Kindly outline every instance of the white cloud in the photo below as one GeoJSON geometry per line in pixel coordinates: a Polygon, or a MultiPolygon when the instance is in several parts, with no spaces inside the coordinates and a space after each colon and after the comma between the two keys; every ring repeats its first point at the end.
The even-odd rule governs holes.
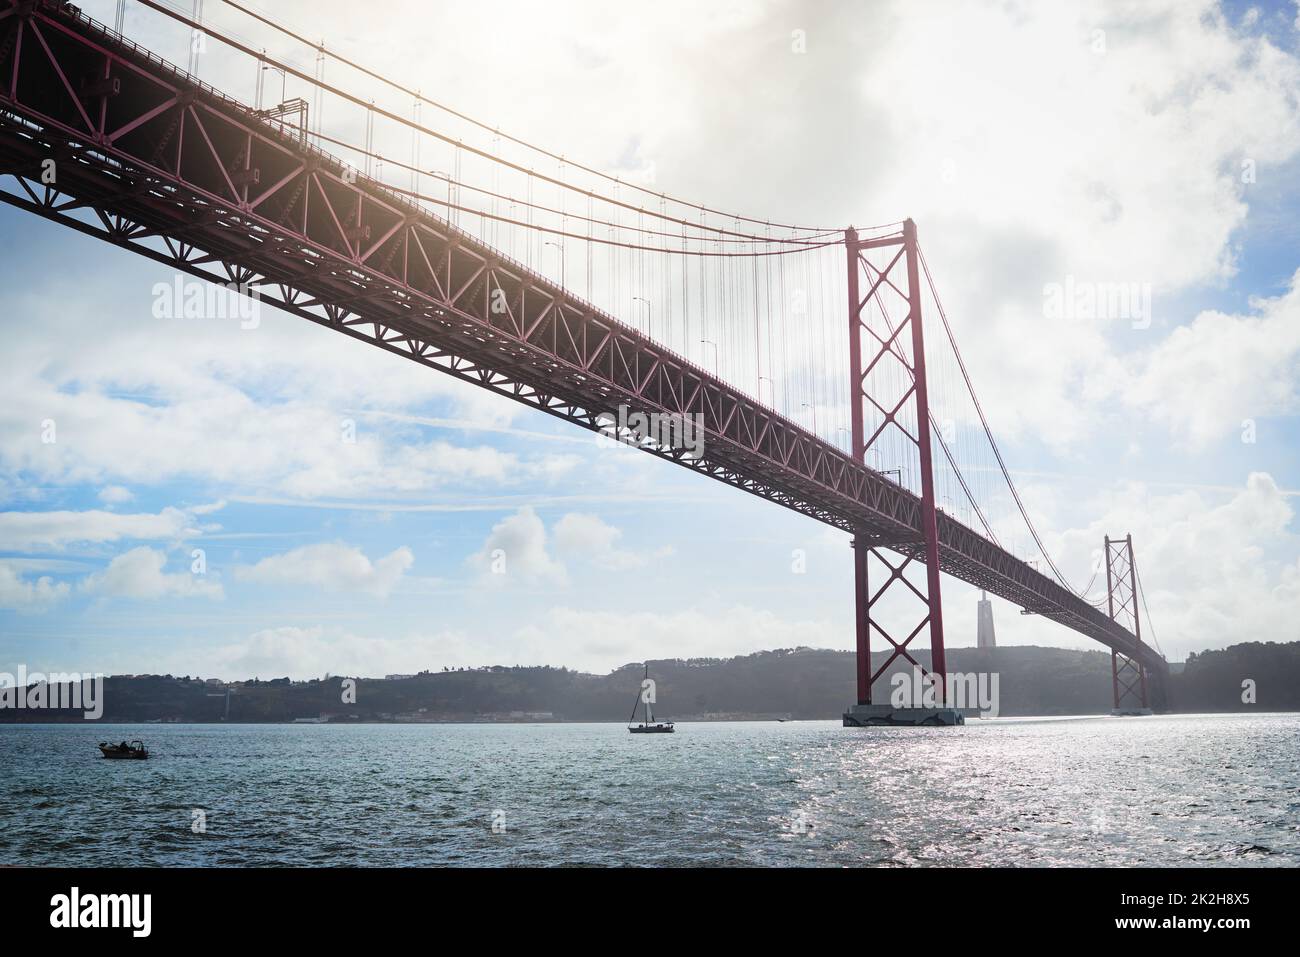
{"type": "MultiPolygon", "coordinates": [[[[908,4],[861,85],[868,103],[890,119],[869,128],[885,130],[885,174],[871,177],[865,208],[914,215],[977,386],[999,434],[1028,431],[1063,450],[1094,439],[1113,394],[1093,395],[1093,383],[1106,379],[1119,349],[1164,335],[1186,318],[1170,310],[1178,292],[1218,284],[1235,274],[1235,234],[1246,222],[1250,197],[1239,175],[1245,157],[1268,169],[1293,158],[1300,147],[1295,94],[1300,75],[1295,59],[1262,40],[1233,32],[1211,2],[1138,5],[1056,4],[963,6],[908,4]],[[1134,282],[1152,285],[1156,323],[1140,334],[1117,322],[1055,322],[1044,319],[1042,286],[1069,276],[1085,282],[1134,282]],[[904,69],[922,52],[931,68],[918,75],[904,69]],[[1093,52],[1094,29],[1105,30],[1105,53],[1093,52]],[[950,183],[939,175],[946,158],[954,164],[950,183]]],[[[1246,367],[1232,365],[1229,376],[1247,375],[1246,367]]]]}
{"type": "Polygon", "coordinates": [[[195,525],[191,511],[168,507],[157,513],[123,514],[99,510],[79,511],[18,511],[0,512],[0,549],[17,551],[39,549],[59,550],[73,543],[100,543],[128,539],[181,540],[198,534],[201,530],[195,525]]]}
{"type": "Polygon", "coordinates": [[[19,575],[20,569],[15,562],[0,561],[0,609],[9,609],[23,611],[37,611],[42,610],[66,598],[70,592],[69,585],[61,582],[56,583],[49,576],[42,576],[34,580],[24,578],[19,575]]]}
{"type": "MultiPolygon", "coordinates": [[[[568,513],[555,523],[553,530],[557,551],[610,570],[619,571],[642,567],[648,563],[649,556],[618,548],[618,544],[622,537],[622,530],[605,522],[596,515],[581,513],[568,513]]],[[[671,554],[671,548],[656,553],[660,556],[671,554]]]]}
{"type": "Polygon", "coordinates": [[[1287,292],[1279,297],[1252,301],[1253,314],[1242,316],[1213,311],[1202,312],[1191,324],[1179,328],[1156,347],[1130,360],[1126,376],[1118,387],[1123,400],[1165,425],[1195,447],[1204,447],[1213,441],[1242,434],[1244,421],[1271,416],[1292,416],[1300,409],[1300,272],[1296,273],[1287,292]]]}
{"type": "Polygon", "coordinates": [[[122,504],[131,501],[134,497],[130,490],[120,485],[109,485],[100,490],[99,495],[100,500],[106,504],[122,504]]]}
{"type": "Polygon", "coordinates": [[[594,514],[574,512],[566,513],[553,524],[549,538],[545,524],[530,505],[523,508],[495,525],[481,549],[468,559],[468,563],[482,572],[488,581],[546,582],[566,585],[570,576],[562,558],[611,571],[623,571],[646,566],[652,557],[664,557],[673,553],[671,546],[663,546],[651,556],[618,547],[623,532],[594,514]],[[556,554],[550,553],[551,538],[556,554]]]}
{"type": "MultiPolygon", "coordinates": [[[[377,638],[330,631],[320,626],[306,627],[287,626],[261,630],[241,640],[223,645],[205,655],[208,670],[230,680],[287,676],[297,679],[321,677],[326,673],[361,677],[379,677],[391,673],[411,673],[471,662],[472,642],[456,631],[432,635],[414,634],[397,637],[377,638]]],[[[193,666],[179,659],[176,668],[182,671],[193,666]]]]}
{"type": "Polygon", "coordinates": [[[391,495],[424,491],[433,485],[451,483],[502,483],[518,476],[520,468],[517,457],[488,446],[466,447],[435,441],[397,445],[377,437],[363,437],[355,445],[341,444],[304,457],[297,470],[289,470],[280,483],[287,493],[308,499],[329,496],[391,495]]]}
{"type": "Polygon", "coordinates": [[[104,571],[91,574],[81,583],[84,590],[101,596],[151,600],[169,598],[201,597],[216,599],[224,597],[222,586],[189,572],[167,573],[163,571],[167,558],[165,552],[141,546],[115,557],[104,571]]]}
{"type": "Polygon", "coordinates": [[[531,506],[526,506],[494,525],[482,548],[468,559],[468,564],[480,571],[485,581],[504,583],[516,581],[566,584],[568,577],[564,565],[552,557],[548,551],[546,526],[531,506]]]}
{"type": "Polygon", "coordinates": [[[567,513],[555,525],[553,530],[557,547],[562,550],[581,551],[596,553],[606,553],[612,551],[622,534],[619,529],[605,522],[597,516],[583,513],[567,513]]]}
{"type": "MultiPolygon", "coordinates": [[[[276,489],[295,496],[405,494],[461,482],[508,482],[526,474],[515,456],[488,446],[464,447],[443,441],[431,441],[389,424],[376,429],[358,421],[354,442],[345,441],[344,424],[351,417],[304,397],[280,402],[252,396],[256,383],[228,382],[196,366],[193,392],[151,402],[105,394],[112,378],[95,379],[91,369],[77,377],[100,387],[65,392],[65,379],[31,377],[15,387],[22,395],[0,413],[0,468],[46,484],[75,484],[116,479],[143,486],[178,479],[231,487],[276,489]],[[60,422],[60,442],[46,446],[32,440],[27,423],[31,416],[54,416],[60,422]]],[[[138,369],[132,375],[147,376],[150,370],[138,369]]],[[[337,379],[341,371],[322,376],[337,379]]]]}
{"type": "Polygon", "coordinates": [[[255,565],[236,568],[234,573],[237,580],[266,584],[303,584],[334,591],[357,591],[383,598],[389,595],[415,560],[409,547],[401,547],[372,562],[359,548],[336,544],[315,544],[294,549],[286,553],[265,558],[255,565]]]}
{"type": "MultiPolygon", "coordinates": [[[[230,679],[287,675],[296,679],[332,674],[368,677],[487,664],[560,665],[600,674],[632,661],[668,657],[728,656],[777,647],[824,646],[829,622],[786,620],[766,610],[736,606],[715,611],[691,607],[661,613],[604,611],[557,607],[511,634],[465,634],[454,629],[433,634],[413,633],[377,637],[319,626],[268,628],[205,652],[203,670],[230,679]]],[[[179,658],[170,666],[177,674],[194,671],[193,655],[179,658]]]]}
{"type": "Polygon", "coordinates": [[[564,456],[523,457],[483,444],[469,446],[434,438],[412,421],[374,416],[371,412],[417,409],[442,401],[464,425],[504,429],[521,410],[514,403],[288,315],[270,313],[255,332],[177,320],[162,335],[148,311],[149,280],[160,274],[156,267],[134,262],[133,268],[99,275],[95,294],[65,290],[58,299],[35,297],[21,306],[32,321],[6,332],[6,347],[0,358],[6,401],[0,405],[0,486],[96,484],[105,503],[121,503],[127,488],[180,480],[238,490],[276,491],[297,496],[408,494],[457,483],[510,483],[531,478],[557,479],[573,466],[564,456]],[[115,314],[113,335],[93,345],[87,331],[108,301],[115,314]],[[45,443],[39,425],[47,419],[57,424],[57,442],[45,443]],[[355,430],[355,442],[345,441],[346,422],[355,430]],[[53,340],[63,345],[54,359],[49,350],[53,340]]]}

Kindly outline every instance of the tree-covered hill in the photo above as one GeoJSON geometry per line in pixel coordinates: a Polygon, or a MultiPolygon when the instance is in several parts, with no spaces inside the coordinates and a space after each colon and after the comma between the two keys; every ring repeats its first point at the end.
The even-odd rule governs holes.
{"type": "MultiPolygon", "coordinates": [[[[294,683],[287,678],[222,684],[189,676],[118,676],[105,679],[103,721],[276,722],[309,719],[380,721],[563,720],[572,721],[626,721],[637,698],[644,666],[635,662],[602,676],[553,667],[494,667],[436,671],[395,679],[331,677],[294,683]]],[[[799,648],[764,652],[728,659],[652,660],[649,668],[657,686],[656,716],[680,720],[761,717],[837,719],[854,697],[854,655],[848,652],[799,648]]],[[[1106,713],[1111,707],[1110,653],[1026,646],[984,651],[966,648],[949,649],[949,671],[997,673],[1002,715],[1052,715],[1106,713]]],[[[1180,712],[1300,710],[1300,642],[1286,644],[1253,642],[1193,655],[1171,675],[1170,706],[1180,712]],[[1254,682],[1255,702],[1243,701],[1243,682],[1254,682]]],[[[80,720],[80,712],[0,708],[0,722],[80,720]]],[[[884,680],[875,687],[878,701],[888,697],[889,686],[884,680]]],[[[890,673],[911,667],[899,659],[890,673]]],[[[928,654],[917,652],[919,663],[929,666],[928,654]]],[[[875,667],[884,661],[884,653],[875,656],[875,667]]]]}

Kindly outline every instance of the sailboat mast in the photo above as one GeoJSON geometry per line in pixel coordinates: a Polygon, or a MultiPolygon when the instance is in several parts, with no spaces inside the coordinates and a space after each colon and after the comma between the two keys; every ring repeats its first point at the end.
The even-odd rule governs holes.
{"type": "Polygon", "coordinates": [[[636,706],[640,701],[641,693],[639,690],[634,700],[634,705],[628,721],[629,727],[634,720],[635,720],[636,706]]]}
{"type": "Polygon", "coordinates": [[[646,694],[647,688],[646,682],[648,682],[648,662],[646,662],[645,669],[645,678],[642,687],[643,700],[645,704],[645,722],[648,726],[651,723],[652,715],[650,703],[650,696],[646,694]]]}

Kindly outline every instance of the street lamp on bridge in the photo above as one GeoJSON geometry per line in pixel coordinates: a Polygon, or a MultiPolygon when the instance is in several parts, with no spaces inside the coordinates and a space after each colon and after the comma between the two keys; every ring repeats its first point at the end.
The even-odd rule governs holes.
{"type": "Polygon", "coordinates": [[[552,247],[556,249],[559,255],[560,261],[560,285],[565,287],[565,250],[562,244],[551,241],[545,241],[543,245],[552,247]]]}
{"type": "Polygon", "coordinates": [[[712,346],[714,351],[714,371],[715,377],[718,376],[718,348],[716,342],[709,339],[701,339],[700,343],[712,346]]]}
{"type": "Polygon", "coordinates": [[[633,301],[642,303],[645,307],[646,317],[646,326],[645,335],[649,338],[651,337],[652,321],[652,305],[649,299],[639,296],[632,296],[633,301]]]}
{"type": "Polygon", "coordinates": [[[812,427],[812,431],[815,436],[818,432],[816,418],[816,409],[815,404],[805,403],[801,403],[802,407],[807,408],[811,410],[812,427]]]}

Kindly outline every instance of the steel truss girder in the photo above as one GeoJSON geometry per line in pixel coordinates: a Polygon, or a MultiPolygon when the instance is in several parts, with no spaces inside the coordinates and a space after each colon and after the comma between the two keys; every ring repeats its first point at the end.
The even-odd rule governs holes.
{"type": "MultiPolygon", "coordinates": [[[[855,535],[864,544],[920,558],[923,536],[919,498],[695,365],[455,227],[255,115],[253,110],[207,87],[69,7],[43,0],[0,2],[0,199],[192,275],[221,282],[249,282],[280,308],[595,431],[598,416],[626,403],[636,412],[703,415],[704,456],[694,460],[680,449],[642,448],[855,535]],[[94,97],[77,101],[77,78],[95,78],[94,97]],[[56,158],[57,183],[41,183],[42,160],[56,158]]],[[[943,513],[937,515],[941,569],[1123,651],[1147,655],[1146,647],[1105,615],[943,513]]]]}

